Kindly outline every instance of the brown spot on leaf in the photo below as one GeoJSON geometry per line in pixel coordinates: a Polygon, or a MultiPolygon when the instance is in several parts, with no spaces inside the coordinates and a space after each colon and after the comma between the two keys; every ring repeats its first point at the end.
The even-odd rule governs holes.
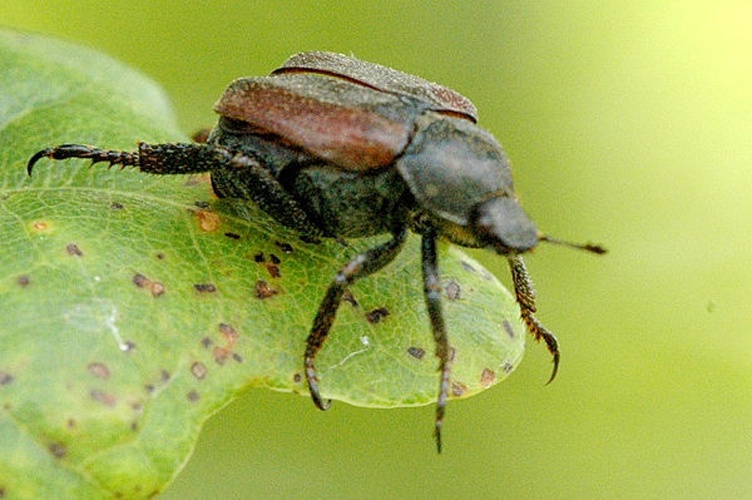
{"type": "Polygon", "coordinates": [[[461,383],[457,382],[452,382],[451,385],[451,391],[453,395],[459,397],[465,394],[468,390],[467,386],[461,383]]]}
{"type": "Polygon", "coordinates": [[[191,371],[195,378],[199,380],[203,380],[206,376],[208,371],[206,367],[203,363],[199,362],[194,362],[191,366],[191,371]]]}
{"type": "Polygon", "coordinates": [[[19,286],[23,287],[27,287],[30,283],[30,277],[27,275],[22,275],[17,277],[16,281],[19,286]]]}
{"type": "Polygon", "coordinates": [[[49,446],[49,450],[54,458],[61,459],[67,455],[67,448],[64,444],[60,443],[51,443],[49,446]]]}
{"type": "Polygon", "coordinates": [[[88,371],[93,375],[98,378],[104,379],[108,379],[111,374],[109,368],[104,363],[98,362],[92,362],[87,365],[88,371]]]}
{"type": "Polygon", "coordinates": [[[112,202],[110,205],[110,209],[115,210],[121,210],[125,207],[124,206],[122,203],[118,202],[112,202]]]}
{"type": "Polygon", "coordinates": [[[81,257],[84,255],[83,252],[77,244],[73,243],[69,243],[66,247],[66,252],[67,250],[68,255],[72,256],[81,257]]]}
{"type": "Polygon", "coordinates": [[[263,280],[258,280],[255,285],[255,294],[256,298],[261,299],[266,299],[271,297],[279,293],[278,290],[273,289],[269,284],[269,283],[263,280]]]}
{"type": "Polygon", "coordinates": [[[426,353],[425,349],[418,347],[412,346],[407,349],[408,354],[409,354],[413,357],[420,360],[424,357],[426,353]]]}
{"type": "Polygon", "coordinates": [[[192,402],[196,402],[200,400],[200,396],[198,392],[196,390],[192,390],[188,392],[186,396],[188,400],[192,402]]]}
{"type": "Polygon", "coordinates": [[[113,407],[117,404],[117,398],[114,394],[110,393],[97,389],[93,389],[90,393],[91,398],[96,401],[106,406],[113,407]]]}
{"type": "Polygon", "coordinates": [[[460,300],[461,296],[461,289],[460,284],[453,280],[449,280],[445,286],[445,291],[448,299],[452,301],[460,300]]]}
{"type": "Polygon", "coordinates": [[[349,289],[345,290],[342,297],[342,301],[345,302],[350,303],[353,307],[357,307],[360,305],[359,304],[355,297],[349,289]]]}
{"type": "Polygon", "coordinates": [[[75,429],[77,427],[78,423],[74,418],[69,418],[66,423],[67,428],[72,430],[75,429]]]}
{"type": "Polygon", "coordinates": [[[302,374],[297,372],[293,375],[293,382],[296,383],[296,384],[301,382],[302,380],[302,374]]]}
{"type": "Polygon", "coordinates": [[[32,226],[34,230],[39,231],[44,231],[48,229],[49,227],[48,223],[44,221],[36,221],[32,226]]]}
{"type": "Polygon", "coordinates": [[[10,374],[6,372],[0,371],[0,386],[8,385],[14,381],[14,377],[10,374]]]}
{"type": "Polygon", "coordinates": [[[210,211],[204,210],[200,210],[196,212],[199,223],[199,227],[201,231],[208,232],[214,232],[219,228],[220,224],[220,217],[215,213],[210,211]]]}
{"type": "Polygon", "coordinates": [[[165,258],[165,254],[161,252],[159,252],[155,255],[158,260],[164,260],[165,258]]]}
{"type": "Polygon", "coordinates": [[[273,264],[278,265],[281,263],[281,259],[274,254],[270,254],[270,260],[273,264]]]}
{"type": "Polygon", "coordinates": [[[166,287],[160,282],[152,280],[142,274],[138,273],[133,276],[132,280],[135,285],[140,288],[149,290],[153,297],[158,297],[166,293],[166,287]]]}
{"type": "Polygon", "coordinates": [[[227,348],[222,347],[218,346],[213,349],[212,354],[215,360],[218,365],[223,365],[230,356],[231,352],[227,348]]]}
{"type": "Polygon", "coordinates": [[[372,324],[376,324],[380,322],[390,314],[389,310],[385,307],[380,307],[373,310],[365,314],[365,317],[368,322],[372,324]]]}
{"type": "Polygon", "coordinates": [[[483,387],[489,387],[493,384],[496,379],[496,375],[494,371],[488,368],[485,368],[482,373],[480,382],[483,387]]]}
{"type": "Polygon", "coordinates": [[[200,283],[198,284],[194,284],[194,287],[196,291],[203,294],[204,293],[212,293],[216,292],[216,287],[214,284],[210,283],[200,283]]]}
{"type": "Polygon", "coordinates": [[[242,237],[238,234],[230,232],[225,232],[224,235],[229,238],[231,239],[238,240],[242,237]]]}
{"type": "Polygon", "coordinates": [[[233,348],[239,339],[239,335],[237,331],[233,326],[226,323],[219,323],[219,330],[226,340],[229,348],[233,348]]]}

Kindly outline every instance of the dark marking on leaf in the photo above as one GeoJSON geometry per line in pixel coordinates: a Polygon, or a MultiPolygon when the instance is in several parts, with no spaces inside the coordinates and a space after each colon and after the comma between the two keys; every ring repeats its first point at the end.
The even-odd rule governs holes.
{"type": "Polygon", "coordinates": [[[226,361],[231,355],[231,351],[224,347],[217,346],[213,349],[212,354],[215,360],[218,365],[224,365],[226,361]]]}
{"type": "Polygon", "coordinates": [[[449,280],[445,286],[445,290],[447,297],[450,301],[455,301],[461,299],[461,288],[459,284],[454,280],[449,280]]]}
{"type": "Polygon", "coordinates": [[[66,252],[67,250],[68,255],[72,256],[81,257],[84,255],[83,252],[77,244],[73,243],[69,243],[66,247],[66,252]]]}
{"type": "Polygon", "coordinates": [[[134,432],[138,431],[139,427],[138,428],[138,423],[139,422],[135,421],[131,423],[130,428],[131,431],[134,432]]]}
{"type": "Polygon", "coordinates": [[[51,443],[49,446],[49,450],[53,456],[58,459],[64,458],[67,454],[67,448],[64,444],[60,443],[51,443]]]}
{"type": "Polygon", "coordinates": [[[512,372],[514,368],[514,365],[511,363],[507,362],[502,366],[502,369],[506,375],[512,372]]]}
{"type": "Polygon", "coordinates": [[[159,252],[156,254],[156,258],[159,260],[164,260],[165,258],[165,254],[161,252],[159,252]]]}
{"type": "Polygon", "coordinates": [[[225,323],[219,323],[219,329],[220,333],[224,336],[228,343],[228,347],[234,347],[238,340],[239,339],[239,335],[237,331],[232,325],[225,323]]]}
{"type": "Polygon", "coordinates": [[[166,289],[165,285],[160,282],[152,280],[142,274],[138,273],[133,276],[132,281],[137,287],[149,290],[155,298],[160,296],[166,293],[166,289]]]}
{"type": "Polygon", "coordinates": [[[496,379],[496,375],[494,371],[489,368],[485,368],[482,373],[480,382],[483,387],[489,387],[493,384],[496,379]]]}
{"type": "Polygon", "coordinates": [[[291,254],[294,250],[291,244],[283,242],[277,241],[274,243],[280,248],[283,253],[287,254],[291,254]]]}
{"type": "Polygon", "coordinates": [[[293,379],[294,383],[298,384],[298,383],[302,382],[302,374],[297,372],[293,375],[293,379]]]}
{"type": "Polygon", "coordinates": [[[457,382],[452,381],[451,386],[451,391],[453,395],[459,397],[465,394],[468,390],[467,386],[464,384],[457,382]]]}
{"type": "Polygon", "coordinates": [[[114,407],[117,402],[117,398],[114,394],[110,393],[97,389],[93,389],[90,393],[91,398],[96,401],[110,407],[114,407]]]}
{"type": "Polygon", "coordinates": [[[423,359],[426,353],[425,349],[418,347],[412,346],[407,349],[408,354],[417,359],[423,359]]]}
{"type": "Polygon", "coordinates": [[[0,386],[3,386],[11,384],[14,380],[14,377],[10,374],[6,372],[0,371],[0,386]]]}
{"type": "Polygon", "coordinates": [[[465,261],[461,261],[461,265],[463,269],[469,272],[474,273],[476,272],[475,268],[472,265],[465,261]]]}
{"type": "Polygon", "coordinates": [[[122,203],[118,202],[112,202],[110,205],[110,209],[115,210],[120,210],[124,209],[124,205],[122,203]]]}
{"type": "Polygon", "coordinates": [[[144,387],[147,392],[151,394],[155,392],[156,389],[154,385],[152,384],[146,384],[144,387]]]}
{"type": "Polygon", "coordinates": [[[213,341],[210,337],[206,336],[201,339],[201,346],[207,349],[213,345],[213,341]]]}
{"type": "Polygon", "coordinates": [[[265,258],[263,253],[257,253],[259,254],[255,254],[253,258],[255,262],[259,263],[263,263],[265,262],[265,258]]]}
{"type": "Polygon", "coordinates": [[[504,319],[502,323],[504,329],[507,334],[510,338],[514,339],[516,336],[515,332],[512,326],[508,320],[504,319]]]}
{"type": "Polygon", "coordinates": [[[255,294],[256,298],[261,299],[266,299],[274,296],[279,293],[278,290],[273,289],[269,284],[269,283],[263,280],[258,280],[255,285],[255,294]]]}
{"type": "Polygon", "coordinates": [[[201,283],[197,284],[194,284],[194,287],[197,292],[202,293],[212,293],[216,292],[216,287],[214,284],[210,283],[201,283]]]}
{"type": "Polygon", "coordinates": [[[210,207],[210,203],[208,201],[204,201],[200,200],[198,201],[194,201],[194,206],[195,206],[202,209],[206,209],[210,207]]]}
{"type": "Polygon", "coordinates": [[[160,377],[162,381],[163,382],[167,382],[169,381],[171,377],[169,372],[168,371],[163,369],[160,373],[160,377]]]}
{"type": "Polygon", "coordinates": [[[273,264],[278,265],[281,263],[281,259],[274,254],[270,254],[270,260],[273,264]]]}
{"type": "Polygon", "coordinates": [[[92,362],[87,365],[87,368],[90,373],[96,377],[102,379],[107,379],[110,377],[111,373],[107,365],[103,363],[99,362],[92,362]]]}
{"type": "Polygon", "coordinates": [[[454,347],[450,347],[449,350],[449,360],[453,362],[454,361],[455,361],[457,351],[456,350],[454,347]]]}
{"type": "Polygon", "coordinates": [[[19,286],[23,287],[27,287],[30,283],[30,277],[27,275],[22,275],[17,277],[16,281],[19,286]]]}
{"type": "Polygon", "coordinates": [[[365,317],[368,322],[372,324],[377,324],[379,323],[390,314],[389,310],[385,307],[380,307],[373,310],[365,314],[365,317]]]}
{"type": "Polygon", "coordinates": [[[78,422],[73,418],[69,418],[66,423],[67,427],[72,430],[76,428],[78,424],[78,422]]]}
{"type": "Polygon", "coordinates": [[[243,357],[239,354],[235,352],[232,355],[233,360],[239,363],[241,363],[244,361],[243,357]]]}
{"type": "Polygon", "coordinates": [[[208,371],[206,367],[203,363],[199,362],[194,362],[191,366],[191,371],[195,378],[199,380],[203,380],[206,376],[208,371]]]}
{"type": "Polygon", "coordinates": [[[200,397],[199,393],[195,390],[192,390],[188,392],[186,396],[189,401],[194,402],[199,401],[200,397]]]}
{"type": "Polygon", "coordinates": [[[219,228],[220,224],[220,218],[217,214],[207,210],[200,210],[196,212],[199,223],[199,229],[204,232],[214,232],[219,228]]]}
{"type": "Polygon", "coordinates": [[[242,237],[238,234],[230,232],[225,232],[224,235],[229,238],[231,239],[238,240],[242,237]]]}
{"type": "Polygon", "coordinates": [[[355,297],[349,289],[345,290],[342,297],[342,301],[345,302],[350,303],[353,307],[357,307],[360,305],[359,304],[355,297]]]}

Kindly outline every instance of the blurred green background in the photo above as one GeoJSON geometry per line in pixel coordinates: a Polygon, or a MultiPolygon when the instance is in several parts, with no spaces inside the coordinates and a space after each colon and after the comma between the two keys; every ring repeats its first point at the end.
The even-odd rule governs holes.
{"type": "MultiPolygon", "coordinates": [[[[558,381],[544,388],[551,367],[545,349],[531,344],[522,366],[505,383],[477,397],[450,404],[445,430],[445,454],[437,456],[430,436],[433,409],[367,410],[340,404],[324,415],[305,398],[254,390],[209,420],[194,455],[165,498],[330,496],[335,497],[582,497],[752,498],[752,4],[746,0],[682,1],[619,1],[375,2],[304,2],[0,1],[0,24],[56,35],[99,49],[136,67],[160,82],[172,97],[181,126],[188,132],[214,123],[212,104],[233,77],[266,74],[292,53],[314,49],[340,51],[441,82],[470,97],[480,109],[481,123],[498,137],[513,160],[516,185],[527,211],[547,233],[564,238],[604,243],[612,252],[601,258],[545,245],[527,259],[539,292],[540,318],[559,335],[564,351],[558,381]]],[[[502,279],[508,274],[502,261],[482,252],[476,254],[502,279]]]]}

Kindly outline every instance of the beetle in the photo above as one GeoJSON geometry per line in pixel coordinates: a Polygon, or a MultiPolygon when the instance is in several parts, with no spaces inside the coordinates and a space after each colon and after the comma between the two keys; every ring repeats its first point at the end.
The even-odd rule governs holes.
{"type": "Polygon", "coordinates": [[[554,360],[550,383],[556,375],[560,359],[557,337],[537,320],[534,288],[522,257],[540,242],[551,242],[604,254],[603,247],[558,241],[540,233],[517,201],[508,158],[492,135],[477,125],[478,113],[472,102],[452,89],[386,67],[327,51],[295,54],[269,76],[233,80],[214,107],[220,118],[205,143],[153,144],[139,143],[136,151],[118,151],[68,143],[39,151],[28,160],[28,174],[40,159],[83,158],[161,175],[210,172],[213,191],[219,196],[251,201],[280,223],[299,232],[302,239],[315,242],[322,238],[348,239],[390,233],[391,239],[355,256],[340,269],[326,291],[306,341],[303,365],[312,400],[323,411],[331,404],[321,397],[315,360],[326,339],[346,290],[355,281],[382,269],[399,254],[409,230],[420,235],[424,295],[439,362],[440,382],[437,400],[434,433],[439,453],[442,447],[441,434],[450,383],[450,344],[442,313],[442,293],[436,249],[438,237],[465,247],[491,249],[508,260],[522,320],[536,341],[543,340],[554,360]]]}

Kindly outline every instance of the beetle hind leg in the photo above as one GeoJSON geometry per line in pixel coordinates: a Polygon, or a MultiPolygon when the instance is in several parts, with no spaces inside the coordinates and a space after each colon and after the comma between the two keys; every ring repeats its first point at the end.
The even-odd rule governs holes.
{"type": "Polygon", "coordinates": [[[319,387],[319,379],[315,366],[315,359],[318,352],[322,347],[328,335],[335,318],[344,293],[355,280],[369,275],[377,271],[392,261],[400,251],[407,236],[407,230],[403,227],[394,232],[391,239],[380,245],[358,255],[348,262],[338,273],[328,289],[325,296],[320,305],[310,333],[306,341],[306,349],[304,359],[305,373],[312,399],[315,405],[320,409],[325,410],[329,408],[330,402],[323,399],[320,394],[319,387]]]}
{"type": "Polygon", "coordinates": [[[508,258],[514,284],[516,299],[520,307],[521,316],[528,330],[537,341],[543,340],[546,344],[548,350],[551,354],[553,358],[553,370],[547,384],[551,383],[557,375],[560,357],[560,353],[557,339],[555,335],[543,325],[534,315],[537,310],[535,302],[535,291],[524,261],[521,256],[513,256],[508,258]]]}
{"type": "Polygon", "coordinates": [[[433,334],[436,345],[436,355],[439,359],[440,383],[437,401],[434,434],[437,446],[437,451],[441,454],[442,446],[441,433],[450,386],[451,356],[441,305],[442,286],[440,280],[436,247],[436,233],[434,229],[427,229],[423,231],[422,246],[422,263],[424,287],[424,294],[431,324],[433,334]]]}

